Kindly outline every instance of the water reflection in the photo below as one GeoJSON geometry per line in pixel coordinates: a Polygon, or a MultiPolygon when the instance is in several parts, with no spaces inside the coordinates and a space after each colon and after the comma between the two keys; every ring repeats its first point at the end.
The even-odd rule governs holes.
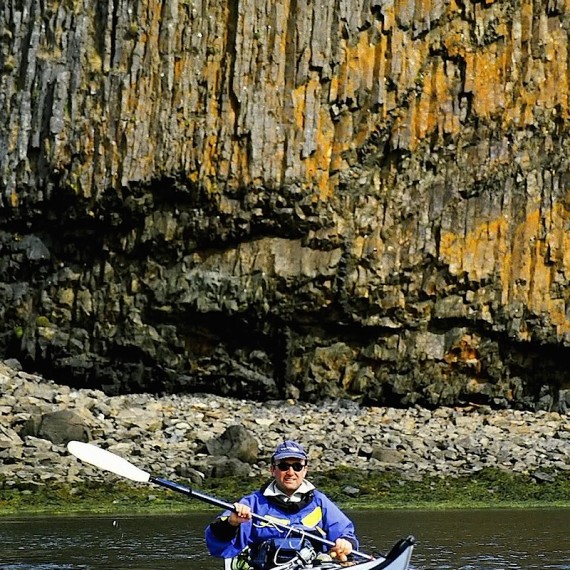
{"type": "MultiPolygon", "coordinates": [[[[567,545],[567,530],[570,525],[570,509],[536,510],[438,511],[434,512],[394,511],[367,511],[350,513],[354,520],[361,540],[361,550],[370,553],[387,550],[400,537],[412,534],[419,540],[412,559],[415,570],[449,570],[570,569],[570,549],[567,545]]],[[[0,569],[7,570],[153,569],[176,570],[180,569],[221,570],[221,562],[208,556],[203,542],[203,530],[215,512],[167,516],[129,517],[65,517],[10,519],[0,519],[0,569]]]]}
{"type": "Polygon", "coordinates": [[[162,517],[108,517],[36,518],[0,520],[0,569],[12,568],[42,570],[57,568],[90,569],[183,568],[195,567],[190,561],[204,558],[204,547],[202,537],[197,535],[197,529],[205,526],[211,515],[201,515],[162,517]]]}

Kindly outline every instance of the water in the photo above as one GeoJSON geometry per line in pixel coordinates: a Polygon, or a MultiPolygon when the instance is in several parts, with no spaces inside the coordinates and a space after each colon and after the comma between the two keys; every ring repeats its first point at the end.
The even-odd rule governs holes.
{"type": "MultiPolygon", "coordinates": [[[[398,538],[412,534],[419,540],[412,559],[415,570],[447,570],[570,569],[570,544],[567,539],[570,526],[570,509],[528,509],[520,510],[444,511],[439,512],[385,511],[350,512],[361,539],[361,551],[370,553],[387,551],[398,538]]],[[[114,517],[66,517],[0,518],[0,569],[5,570],[56,570],[103,569],[110,570],[135,569],[174,570],[184,569],[221,570],[221,563],[207,555],[203,539],[203,529],[216,513],[192,513],[187,515],[114,517]]]]}

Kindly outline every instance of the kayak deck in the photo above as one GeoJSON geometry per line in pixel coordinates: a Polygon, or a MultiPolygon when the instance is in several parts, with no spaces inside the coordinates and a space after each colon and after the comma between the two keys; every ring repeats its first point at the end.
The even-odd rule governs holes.
{"type": "MultiPolygon", "coordinates": [[[[349,568],[352,570],[408,570],[415,542],[415,538],[411,535],[398,541],[392,548],[386,556],[360,562],[355,561],[346,563],[336,562],[320,561],[316,560],[311,563],[307,564],[295,559],[283,564],[265,569],[266,570],[339,570],[345,568],[349,568]]],[[[224,569],[227,570],[240,570],[239,567],[232,566],[232,559],[226,559],[224,569]]],[[[242,566],[243,570],[247,569],[242,566]]]]}

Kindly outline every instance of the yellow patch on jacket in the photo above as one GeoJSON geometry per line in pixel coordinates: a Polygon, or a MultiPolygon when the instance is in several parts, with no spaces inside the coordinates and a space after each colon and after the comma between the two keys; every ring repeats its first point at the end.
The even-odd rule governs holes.
{"type": "Polygon", "coordinates": [[[265,515],[265,519],[267,519],[267,521],[261,521],[259,524],[260,527],[267,526],[272,526],[272,522],[279,524],[286,525],[290,525],[290,521],[287,519],[282,519],[269,515],[265,515]]]}
{"type": "Polygon", "coordinates": [[[305,526],[311,528],[316,527],[322,519],[322,510],[320,506],[318,506],[310,513],[303,518],[301,522],[305,526]]]}

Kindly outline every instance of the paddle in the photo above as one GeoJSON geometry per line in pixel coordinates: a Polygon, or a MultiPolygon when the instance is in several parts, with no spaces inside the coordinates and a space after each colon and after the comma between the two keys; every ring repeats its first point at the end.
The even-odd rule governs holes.
{"type": "MultiPolygon", "coordinates": [[[[136,482],[150,482],[166,488],[203,501],[218,507],[228,510],[235,511],[234,505],[227,502],[161,477],[156,477],[142,470],[121,457],[94,445],[77,441],[71,441],[66,445],[69,452],[82,461],[136,482]]],[[[314,534],[290,526],[254,513],[251,514],[253,518],[291,533],[300,535],[309,539],[317,541],[330,546],[335,546],[333,542],[314,534]]],[[[353,549],[353,554],[371,561],[374,557],[353,549]]]]}

